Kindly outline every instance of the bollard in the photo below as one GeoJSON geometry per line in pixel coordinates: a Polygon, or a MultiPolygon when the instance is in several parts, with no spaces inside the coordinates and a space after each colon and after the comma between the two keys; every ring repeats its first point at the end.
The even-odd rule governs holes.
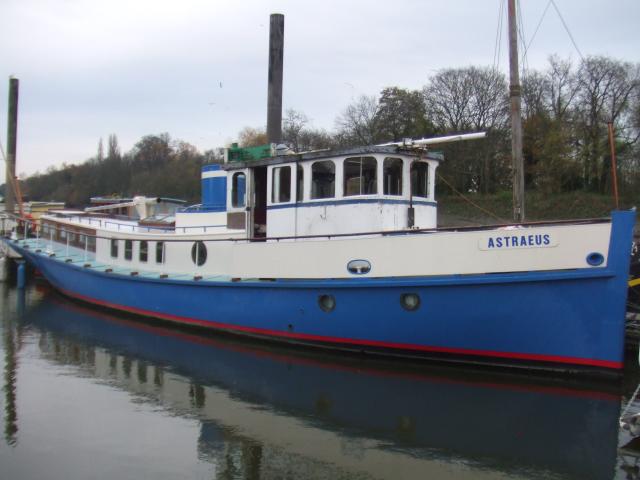
{"type": "Polygon", "coordinates": [[[18,260],[16,261],[17,265],[17,287],[22,290],[25,286],[26,282],[26,264],[24,260],[18,260]]]}
{"type": "Polygon", "coordinates": [[[5,254],[1,253],[0,254],[0,282],[2,282],[7,281],[9,272],[9,262],[8,258],[5,254]]]}

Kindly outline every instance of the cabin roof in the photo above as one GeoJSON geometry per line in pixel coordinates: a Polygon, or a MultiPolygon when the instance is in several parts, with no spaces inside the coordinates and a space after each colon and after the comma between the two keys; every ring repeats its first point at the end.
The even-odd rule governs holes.
{"type": "Polygon", "coordinates": [[[408,156],[419,157],[440,162],[444,160],[444,156],[441,152],[427,151],[397,146],[365,146],[345,149],[333,150],[321,150],[283,155],[279,156],[243,161],[237,161],[221,164],[221,169],[228,170],[242,169],[252,167],[278,164],[285,163],[308,161],[322,159],[328,159],[347,156],[361,156],[371,154],[404,155],[408,156]]]}

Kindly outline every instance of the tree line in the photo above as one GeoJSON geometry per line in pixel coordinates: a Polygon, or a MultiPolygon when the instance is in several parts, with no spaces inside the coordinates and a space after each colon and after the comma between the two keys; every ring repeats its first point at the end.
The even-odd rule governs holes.
{"type": "MultiPolygon", "coordinates": [[[[440,192],[454,190],[466,193],[493,193],[511,189],[511,159],[508,81],[503,73],[489,67],[472,66],[439,70],[418,90],[395,87],[384,88],[378,95],[363,95],[355,99],[338,114],[333,131],[315,128],[305,113],[287,109],[283,118],[283,140],[297,152],[326,148],[340,148],[475,131],[487,131],[487,139],[440,146],[446,157],[439,171],[441,178],[440,192]]],[[[522,110],[526,188],[551,194],[575,191],[606,193],[611,189],[611,157],[606,126],[610,121],[614,127],[620,189],[631,194],[640,191],[640,65],[602,56],[586,57],[577,64],[552,56],[543,70],[525,70],[522,81],[522,110]]],[[[144,136],[129,153],[121,154],[115,135],[109,137],[105,154],[100,140],[96,155],[81,165],[65,165],[25,179],[25,189],[33,200],[63,200],[74,207],[86,204],[90,196],[116,194],[124,196],[143,194],[176,197],[195,203],[199,197],[199,171],[203,162],[220,161],[222,148],[202,152],[186,143],[161,134],[144,136]]],[[[237,136],[242,147],[266,144],[265,127],[245,127],[237,136]]]]}

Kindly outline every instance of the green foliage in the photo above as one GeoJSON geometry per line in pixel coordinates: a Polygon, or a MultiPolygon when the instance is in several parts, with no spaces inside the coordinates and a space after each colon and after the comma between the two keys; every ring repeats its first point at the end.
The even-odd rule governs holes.
{"type": "Polygon", "coordinates": [[[192,146],[184,142],[171,140],[168,134],[146,135],[135,145],[131,152],[121,155],[115,135],[109,137],[107,156],[101,159],[99,155],[80,165],[63,165],[60,169],[51,168],[46,173],[33,175],[25,180],[23,189],[31,200],[47,200],[65,201],[68,206],[79,207],[87,205],[91,197],[116,195],[126,197],[135,195],[162,196],[185,199],[190,203],[197,203],[200,198],[200,170],[205,157],[192,146]]]}

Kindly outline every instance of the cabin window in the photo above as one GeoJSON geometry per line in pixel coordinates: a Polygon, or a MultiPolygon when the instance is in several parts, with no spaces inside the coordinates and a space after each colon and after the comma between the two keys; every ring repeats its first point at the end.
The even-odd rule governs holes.
{"type": "Polygon", "coordinates": [[[398,196],[403,194],[402,193],[403,160],[399,158],[385,158],[383,165],[383,191],[384,195],[394,195],[398,196]]]}
{"type": "Polygon", "coordinates": [[[198,266],[202,266],[206,262],[207,256],[207,250],[205,245],[203,241],[198,241],[193,244],[191,251],[192,262],[198,266]]]}
{"type": "Polygon", "coordinates": [[[148,242],[146,241],[140,241],[139,250],[139,261],[142,262],[147,262],[148,258],[148,242]]]}
{"type": "Polygon", "coordinates": [[[132,260],[133,244],[132,240],[125,240],[124,255],[125,260],[132,260]]]}
{"type": "Polygon", "coordinates": [[[421,197],[428,197],[428,169],[429,167],[427,163],[414,161],[411,166],[411,171],[410,175],[411,179],[411,192],[412,196],[421,197]]]}
{"type": "Polygon", "coordinates": [[[156,242],[156,263],[161,264],[165,263],[165,249],[164,242],[156,242]]]}
{"type": "Polygon", "coordinates": [[[280,203],[289,202],[291,199],[291,166],[286,166],[284,167],[275,167],[272,171],[272,203],[280,203]]]}
{"type": "Polygon", "coordinates": [[[232,207],[244,207],[246,204],[246,178],[245,173],[241,172],[233,173],[232,180],[232,186],[231,199],[232,207]]]}
{"type": "Polygon", "coordinates": [[[118,242],[120,242],[116,239],[111,239],[111,257],[116,258],[118,257],[118,242]]]}
{"type": "Polygon", "coordinates": [[[88,250],[94,252],[96,251],[96,238],[92,236],[90,236],[88,237],[87,246],[88,250]]]}
{"type": "Polygon", "coordinates": [[[296,182],[297,180],[296,195],[296,201],[299,202],[303,200],[304,186],[304,170],[301,165],[297,165],[296,171],[297,173],[296,182]]]}
{"type": "Polygon", "coordinates": [[[312,164],[312,186],[311,197],[312,199],[333,198],[335,195],[335,166],[333,161],[328,160],[326,161],[319,161],[312,164]]]}
{"type": "Polygon", "coordinates": [[[377,160],[373,157],[354,157],[345,159],[344,164],[344,196],[377,194],[377,160]]]}
{"type": "Polygon", "coordinates": [[[63,228],[62,228],[59,233],[60,239],[66,239],[67,237],[67,231],[63,228]]]}

